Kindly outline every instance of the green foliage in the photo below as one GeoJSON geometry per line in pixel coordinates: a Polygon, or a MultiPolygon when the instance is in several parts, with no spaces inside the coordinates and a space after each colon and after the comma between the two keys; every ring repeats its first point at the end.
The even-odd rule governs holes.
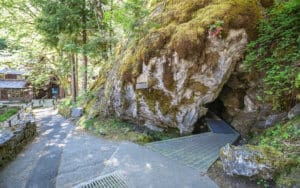
{"type": "Polygon", "coordinates": [[[269,145],[283,152],[288,153],[293,153],[293,151],[297,150],[297,144],[293,142],[300,139],[300,117],[296,117],[293,121],[290,121],[285,124],[278,124],[275,126],[271,128],[266,130],[266,131],[261,138],[260,145],[269,145]]]}
{"type": "Polygon", "coordinates": [[[5,39],[1,38],[0,39],[0,50],[6,49],[7,47],[7,43],[5,39]]]}
{"type": "Polygon", "coordinates": [[[0,122],[3,122],[10,118],[12,116],[16,114],[18,114],[16,113],[20,110],[17,108],[10,108],[8,109],[4,112],[5,113],[0,114],[0,122]]]}
{"type": "Polygon", "coordinates": [[[258,71],[265,75],[263,79],[265,93],[267,97],[266,99],[273,102],[274,108],[277,109],[288,106],[292,95],[297,85],[296,80],[297,75],[299,72],[300,46],[300,4],[293,0],[280,3],[268,11],[268,18],[262,21],[259,26],[259,34],[258,39],[252,42],[248,45],[246,58],[244,62],[250,71],[258,71]]]}
{"type": "Polygon", "coordinates": [[[120,141],[122,140],[126,140],[142,144],[152,141],[152,138],[145,133],[134,129],[134,128],[131,124],[121,121],[116,118],[94,118],[86,120],[84,117],[80,122],[81,126],[97,135],[102,136],[105,138],[112,139],[120,141]]]}
{"type": "MultiPolygon", "coordinates": [[[[288,165],[292,168],[283,168],[278,176],[274,178],[279,187],[292,187],[299,180],[300,170],[300,159],[299,155],[300,151],[299,145],[300,137],[300,116],[298,116],[293,119],[286,122],[279,123],[275,126],[268,129],[263,133],[254,137],[249,143],[257,144],[260,146],[266,146],[270,147],[270,146],[283,153],[285,157],[289,162],[288,165]]],[[[264,185],[265,182],[257,182],[261,184],[259,185],[264,185]]]]}
{"type": "Polygon", "coordinates": [[[149,12],[145,7],[145,1],[143,0],[128,0],[122,3],[116,3],[112,8],[112,12],[106,12],[106,21],[108,24],[111,20],[122,27],[126,34],[140,34],[144,32],[145,30],[143,20],[149,13],[149,12]]]}
{"type": "Polygon", "coordinates": [[[256,181],[257,185],[259,185],[265,188],[269,188],[270,187],[269,182],[263,179],[259,179],[258,181],[257,179],[257,183],[256,181]]]}
{"type": "Polygon", "coordinates": [[[300,74],[299,72],[296,78],[295,84],[296,88],[300,88],[300,74]]]}
{"type": "MultiPolygon", "coordinates": [[[[80,29],[82,23],[81,18],[81,12],[83,0],[70,0],[65,2],[55,1],[44,1],[40,4],[42,7],[40,16],[36,18],[36,29],[41,32],[44,37],[45,43],[53,47],[57,47],[61,39],[62,35],[67,36],[71,38],[73,34],[77,34],[81,31],[80,29]]],[[[76,40],[75,35],[71,41],[76,40]]]]}
{"type": "Polygon", "coordinates": [[[72,98],[70,97],[68,97],[64,99],[60,101],[60,102],[58,106],[58,113],[67,118],[71,116],[71,112],[73,107],[74,107],[74,105],[72,101],[72,98]]]}
{"type": "Polygon", "coordinates": [[[83,116],[80,120],[79,124],[85,129],[97,135],[101,136],[105,138],[121,141],[122,140],[126,140],[134,142],[139,144],[143,144],[154,141],[168,139],[176,137],[178,137],[178,134],[172,134],[161,132],[155,132],[147,130],[143,127],[139,127],[135,125],[122,121],[117,118],[111,117],[99,117],[87,119],[87,117],[83,116]]]}

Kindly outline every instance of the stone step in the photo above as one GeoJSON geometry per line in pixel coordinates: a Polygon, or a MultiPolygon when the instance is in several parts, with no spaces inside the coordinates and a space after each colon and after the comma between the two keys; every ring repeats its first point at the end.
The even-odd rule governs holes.
{"type": "Polygon", "coordinates": [[[147,148],[131,143],[123,142],[112,156],[107,162],[106,160],[106,166],[103,171],[102,175],[110,174],[116,172],[121,172],[127,177],[126,184],[131,186],[127,187],[170,187],[174,188],[191,187],[203,187],[207,188],[214,187],[218,186],[205,175],[200,175],[199,171],[195,169],[179,163],[164,156],[156,152],[152,151],[147,148]]]}

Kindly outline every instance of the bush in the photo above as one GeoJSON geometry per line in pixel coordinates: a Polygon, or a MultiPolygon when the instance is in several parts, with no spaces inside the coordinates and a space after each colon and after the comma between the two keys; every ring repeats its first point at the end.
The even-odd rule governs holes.
{"type": "Polygon", "coordinates": [[[71,97],[67,97],[69,98],[62,99],[59,104],[58,109],[58,113],[67,118],[71,116],[71,112],[73,107],[72,99],[71,97]]]}
{"type": "Polygon", "coordinates": [[[300,4],[295,0],[291,0],[289,1],[279,3],[268,11],[267,19],[263,20],[259,25],[259,34],[258,39],[252,42],[248,45],[246,59],[244,61],[250,71],[260,71],[263,75],[264,91],[266,96],[265,100],[273,103],[274,109],[278,109],[281,107],[285,108],[290,106],[291,102],[293,102],[296,91],[299,87],[297,75],[299,71],[300,47],[300,4]]]}

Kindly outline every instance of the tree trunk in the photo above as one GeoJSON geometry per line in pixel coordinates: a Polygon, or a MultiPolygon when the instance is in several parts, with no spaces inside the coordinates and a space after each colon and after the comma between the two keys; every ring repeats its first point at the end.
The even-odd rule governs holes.
{"type": "Polygon", "coordinates": [[[110,4],[111,4],[110,10],[111,18],[110,17],[109,35],[110,38],[109,41],[110,39],[109,43],[109,47],[110,55],[112,55],[112,33],[113,35],[112,30],[112,21],[113,7],[113,0],[111,0],[110,4]]]}
{"type": "Polygon", "coordinates": [[[76,69],[75,56],[73,52],[71,55],[70,62],[71,60],[71,83],[72,99],[73,103],[76,103],[77,94],[76,89],[76,69]]]}
{"type": "Polygon", "coordinates": [[[82,84],[83,92],[86,92],[87,91],[87,87],[88,73],[88,58],[85,54],[83,57],[83,69],[84,67],[83,74],[83,79],[82,84]]]}
{"type": "Polygon", "coordinates": [[[76,93],[79,94],[80,93],[79,88],[79,76],[78,69],[79,63],[78,65],[79,60],[78,55],[77,53],[75,56],[75,66],[76,76],[75,74],[76,78],[75,76],[76,80],[76,93]]]}
{"type": "MultiPolygon", "coordinates": [[[[88,58],[86,54],[86,52],[84,49],[83,54],[83,76],[82,87],[84,92],[88,91],[87,90],[88,70],[88,58]]],[[[85,0],[84,1],[82,16],[83,28],[82,33],[82,37],[83,45],[84,47],[87,43],[88,38],[87,37],[87,30],[86,26],[87,22],[86,13],[86,4],[85,0]]]]}

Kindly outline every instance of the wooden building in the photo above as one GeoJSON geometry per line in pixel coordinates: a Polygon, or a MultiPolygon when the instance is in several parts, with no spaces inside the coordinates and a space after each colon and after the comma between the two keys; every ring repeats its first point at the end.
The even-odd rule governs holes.
{"type": "Polygon", "coordinates": [[[24,75],[25,72],[17,70],[9,69],[0,69],[0,101],[28,101],[32,99],[33,97],[33,93],[32,88],[28,83],[24,75]]]}

